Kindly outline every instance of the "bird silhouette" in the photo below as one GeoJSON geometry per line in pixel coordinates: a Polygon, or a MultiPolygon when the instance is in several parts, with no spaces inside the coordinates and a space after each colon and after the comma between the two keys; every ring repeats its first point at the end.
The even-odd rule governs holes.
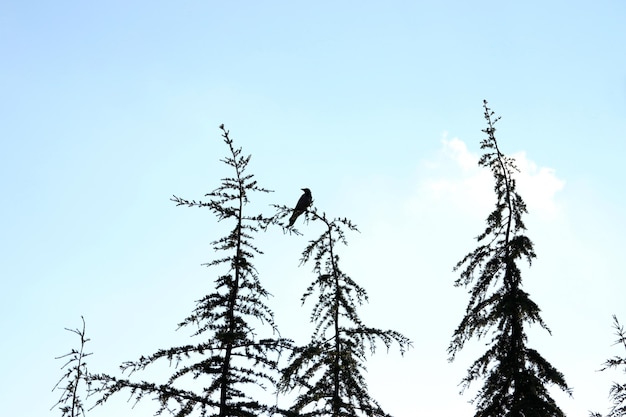
{"type": "Polygon", "coordinates": [[[311,205],[312,201],[312,195],[310,189],[306,188],[301,188],[304,192],[298,201],[289,220],[289,223],[287,227],[292,227],[295,222],[299,216],[305,212],[307,208],[311,205]]]}

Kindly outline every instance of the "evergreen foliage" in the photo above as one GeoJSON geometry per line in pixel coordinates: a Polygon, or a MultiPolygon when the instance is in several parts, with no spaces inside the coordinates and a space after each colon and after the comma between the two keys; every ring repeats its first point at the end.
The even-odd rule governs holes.
{"type": "MultiPolygon", "coordinates": [[[[606,417],[622,417],[626,416],[626,383],[622,383],[614,382],[609,391],[609,397],[612,403],[612,407],[606,417]]],[[[602,365],[604,366],[601,371],[612,368],[624,367],[623,372],[626,373],[626,357],[620,357],[616,356],[609,359],[602,365]]],[[[617,339],[615,344],[621,344],[626,350],[626,332],[623,326],[619,322],[615,314],[613,317],[617,339]]],[[[592,413],[591,417],[602,417],[602,415],[598,413],[592,413]]]]}
{"type": "Polygon", "coordinates": [[[571,393],[562,374],[558,371],[535,350],[527,346],[527,337],[524,325],[536,323],[550,332],[540,315],[540,309],[522,288],[522,277],[518,264],[523,258],[530,265],[536,256],[531,240],[525,235],[526,228],[521,217],[528,212],[525,203],[516,190],[516,182],[513,176],[517,169],[514,159],[506,156],[500,151],[495,135],[495,124],[499,121],[484,100],[484,115],[488,127],[482,131],[488,136],[480,143],[484,152],[478,162],[479,166],[489,168],[495,180],[496,206],[487,218],[485,231],[477,237],[479,246],[463,258],[453,269],[461,273],[454,285],[469,288],[470,299],[464,317],[454,333],[448,351],[451,362],[469,339],[491,336],[488,350],[472,364],[462,382],[464,389],[477,379],[484,378],[484,384],[474,399],[477,417],[492,417],[519,416],[530,417],[565,416],[547,391],[547,385],[555,385],[566,392],[571,393]]]}
{"type": "Polygon", "coordinates": [[[347,244],[345,231],[357,231],[356,226],[346,218],[329,220],[324,213],[321,217],[314,208],[305,212],[306,218],[324,223],[325,231],[316,239],[311,241],[302,253],[301,265],[310,261],[314,262],[313,271],[316,277],[306,290],[301,299],[303,303],[316,292],[318,297],[309,318],[315,326],[311,341],[306,345],[295,348],[289,358],[287,367],[283,369],[279,387],[282,392],[289,392],[297,389],[299,393],[292,407],[283,414],[290,416],[387,416],[378,403],[371,397],[363,374],[368,353],[373,354],[378,339],[388,348],[396,341],[402,354],[411,346],[411,341],[398,332],[367,327],[357,314],[357,308],[368,300],[367,292],[354,280],[340,269],[337,243],[347,244]]]}
{"type": "Polygon", "coordinates": [[[199,343],[163,349],[139,360],[123,363],[121,370],[129,372],[129,378],[118,378],[107,375],[94,376],[103,384],[96,390],[103,395],[96,404],[103,404],[112,394],[128,389],[137,402],[148,395],[159,401],[158,415],[166,411],[177,417],[193,415],[228,417],[258,416],[271,411],[273,407],[256,401],[250,392],[258,387],[264,389],[275,386],[280,350],[290,345],[290,341],[280,337],[257,339],[253,321],[270,327],[273,336],[277,333],[272,311],[263,303],[269,294],[262,286],[253,264],[254,256],[263,253],[253,244],[254,234],[268,226],[274,219],[260,215],[249,216],[245,211],[251,194],[257,192],[266,193],[270,191],[260,187],[252,175],[245,172],[251,156],[242,156],[240,148],[235,148],[227,130],[221,124],[222,136],[231,154],[222,161],[235,172],[233,177],[222,178],[221,186],[206,195],[208,202],[188,200],[174,196],[172,200],[178,205],[207,208],[221,221],[231,221],[233,226],[230,232],[212,243],[215,251],[222,255],[205,265],[223,269],[223,273],[217,277],[215,291],[199,300],[191,315],[180,323],[178,327],[195,326],[194,336],[203,338],[199,343]],[[131,381],[130,375],[162,360],[175,364],[176,369],[166,382],[160,384],[144,381],[131,381]]]}
{"type": "Polygon", "coordinates": [[[62,390],[62,395],[52,409],[58,406],[61,411],[63,417],[79,417],[85,415],[83,404],[81,398],[81,391],[84,390],[84,394],[88,395],[91,384],[90,376],[87,368],[86,357],[93,353],[85,353],[85,345],[90,340],[86,338],[84,318],[81,315],[82,323],[82,329],[70,329],[66,328],[66,330],[76,334],[80,337],[80,346],[79,350],[73,349],[67,354],[60,356],[54,359],[69,358],[67,362],[63,365],[61,369],[67,368],[65,373],[53,388],[53,390],[58,389],[62,390]],[[65,381],[65,385],[61,385],[65,381]]]}

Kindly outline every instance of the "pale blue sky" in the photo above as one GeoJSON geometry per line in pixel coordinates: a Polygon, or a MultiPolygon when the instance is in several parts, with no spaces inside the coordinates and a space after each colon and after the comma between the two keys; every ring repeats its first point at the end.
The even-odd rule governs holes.
{"type": "MultiPolygon", "coordinates": [[[[586,416],[589,409],[605,411],[610,383],[620,375],[595,372],[607,357],[621,353],[612,344],[611,314],[616,313],[625,324],[622,214],[626,205],[622,172],[626,121],[626,3],[620,0],[505,3],[493,1],[383,2],[163,2],[0,2],[0,207],[2,284],[0,311],[3,413],[13,416],[58,415],[47,411],[57,398],[50,390],[61,373],[53,358],[71,349],[74,338],[62,328],[79,326],[81,313],[87,321],[92,371],[113,371],[119,363],[189,339],[174,328],[212,286],[214,272],[199,265],[212,259],[209,243],[223,231],[206,211],[173,207],[171,194],[197,199],[214,188],[228,171],[218,160],[227,152],[217,127],[224,122],[238,145],[253,156],[249,171],[275,193],[256,202],[255,208],[269,212],[268,204],[294,204],[304,186],[312,189],[317,208],[331,215],[350,217],[361,229],[342,254],[345,269],[370,292],[370,303],[362,312],[371,325],[399,330],[414,340],[415,348],[404,357],[382,351],[370,362],[370,392],[394,416],[472,416],[469,395],[459,397],[457,384],[483,347],[479,342],[448,364],[445,351],[468,300],[463,290],[453,288],[452,266],[472,248],[491,206],[489,176],[474,167],[484,126],[481,104],[484,98],[502,118],[497,135],[503,149],[521,159],[520,190],[530,206],[527,224],[539,256],[524,276],[525,287],[541,308],[554,336],[532,330],[528,341],[561,371],[575,391],[573,400],[556,393],[560,405],[571,417],[586,416]]],[[[310,305],[300,308],[298,299],[312,278],[309,267],[298,268],[298,257],[307,241],[321,231],[312,222],[301,237],[289,237],[273,230],[256,241],[267,255],[257,263],[284,335],[305,340],[310,305]]],[[[91,416],[151,416],[151,403],[132,411],[123,401],[92,412],[91,416]]]]}

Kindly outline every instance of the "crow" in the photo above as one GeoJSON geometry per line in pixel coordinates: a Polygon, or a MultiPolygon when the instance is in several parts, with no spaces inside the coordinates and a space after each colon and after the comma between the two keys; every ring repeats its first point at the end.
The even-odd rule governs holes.
{"type": "Polygon", "coordinates": [[[287,227],[292,227],[295,222],[300,215],[305,212],[307,208],[311,205],[312,201],[312,195],[310,189],[306,188],[303,188],[304,194],[300,198],[297,203],[289,220],[289,223],[287,227]]]}

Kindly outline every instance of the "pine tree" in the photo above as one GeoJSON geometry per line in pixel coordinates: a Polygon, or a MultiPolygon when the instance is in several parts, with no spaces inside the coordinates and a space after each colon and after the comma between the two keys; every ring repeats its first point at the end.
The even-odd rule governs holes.
{"type": "MultiPolygon", "coordinates": [[[[396,341],[402,354],[411,346],[411,341],[398,332],[367,327],[357,314],[357,307],[368,301],[367,293],[358,283],[340,269],[337,243],[347,244],[344,230],[357,231],[356,227],[347,218],[330,220],[324,214],[320,216],[314,208],[306,212],[307,218],[324,223],[325,230],[318,238],[310,242],[302,254],[301,265],[313,260],[315,278],[301,298],[302,304],[317,291],[318,297],[309,319],[316,325],[311,340],[307,345],[295,348],[289,358],[289,364],[283,371],[279,387],[283,393],[296,390],[300,392],[291,408],[283,414],[290,416],[387,416],[378,403],[371,397],[363,374],[368,354],[374,354],[377,339],[388,348],[396,341]]],[[[283,207],[284,212],[288,212],[288,207],[283,207]]]]}
{"type": "MultiPolygon", "coordinates": [[[[610,389],[609,396],[612,403],[612,407],[606,417],[622,417],[626,416],[626,383],[622,383],[614,382],[610,389]]],[[[621,344],[626,350],[626,332],[623,326],[619,322],[615,314],[613,317],[617,339],[615,344],[621,344]]],[[[601,371],[611,368],[625,367],[623,370],[626,374],[626,357],[620,357],[616,356],[609,359],[603,364],[604,366],[601,371]]],[[[602,417],[602,415],[598,413],[592,413],[591,417],[602,417]]]]}
{"type": "Polygon", "coordinates": [[[481,149],[485,150],[478,162],[479,166],[489,168],[495,180],[496,207],[487,218],[485,231],[476,238],[480,244],[475,250],[464,257],[453,269],[461,273],[454,285],[469,288],[470,299],[464,317],[454,333],[448,351],[451,362],[469,339],[491,336],[488,350],[472,364],[462,382],[464,389],[477,379],[484,378],[484,384],[475,397],[476,417],[509,417],[517,416],[532,417],[565,416],[547,391],[547,385],[555,385],[567,393],[571,393],[562,374],[558,371],[534,349],[528,347],[525,325],[534,323],[551,332],[540,316],[540,309],[522,288],[522,277],[518,263],[524,258],[530,265],[536,256],[531,240],[525,235],[526,228],[521,217],[528,212],[525,203],[516,190],[516,182],[513,176],[517,169],[513,158],[507,157],[500,151],[495,135],[495,125],[498,120],[484,100],[484,115],[488,127],[482,131],[488,136],[481,142],[481,149]]]}
{"type": "Polygon", "coordinates": [[[88,397],[91,384],[90,375],[87,366],[86,358],[92,354],[85,351],[86,344],[90,339],[86,338],[84,318],[81,315],[82,323],[82,329],[64,329],[76,334],[80,337],[80,348],[71,350],[70,352],[54,359],[69,358],[67,362],[63,365],[61,369],[67,368],[65,373],[53,388],[53,391],[59,388],[62,392],[61,396],[57,402],[51,409],[58,406],[61,411],[63,417],[79,417],[85,415],[81,394],[88,397]],[[65,380],[65,385],[62,385],[65,380]]]}
{"type": "Polygon", "coordinates": [[[227,130],[221,124],[222,136],[231,154],[221,161],[234,170],[234,176],[225,178],[217,189],[206,195],[210,201],[191,201],[174,196],[172,200],[178,205],[207,208],[221,221],[231,221],[234,225],[228,234],[212,243],[216,252],[224,254],[205,265],[224,270],[215,281],[217,290],[199,300],[195,309],[178,327],[197,326],[194,336],[203,338],[199,343],[164,349],[136,361],[123,363],[121,369],[132,374],[162,360],[176,363],[176,370],[164,384],[118,378],[107,375],[95,376],[103,384],[97,390],[103,395],[97,404],[103,404],[112,394],[128,389],[137,402],[147,396],[157,399],[160,405],[157,414],[167,411],[178,417],[187,416],[197,412],[202,416],[257,416],[270,411],[272,407],[254,399],[250,392],[257,392],[259,387],[266,389],[275,385],[278,367],[277,360],[281,349],[290,345],[290,341],[279,337],[257,339],[253,323],[264,324],[270,328],[272,337],[277,333],[272,311],[263,303],[269,293],[263,288],[253,264],[254,255],[263,254],[253,243],[255,233],[267,227],[273,220],[262,215],[249,216],[245,210],[252,192],[266,193],[270,190],[259,187],[251,174],[245,172],[251,156],[241,156],[241,148],[235,148],[227,130]],[[187,387],[201,387],[195,390],[187,387]]]}

